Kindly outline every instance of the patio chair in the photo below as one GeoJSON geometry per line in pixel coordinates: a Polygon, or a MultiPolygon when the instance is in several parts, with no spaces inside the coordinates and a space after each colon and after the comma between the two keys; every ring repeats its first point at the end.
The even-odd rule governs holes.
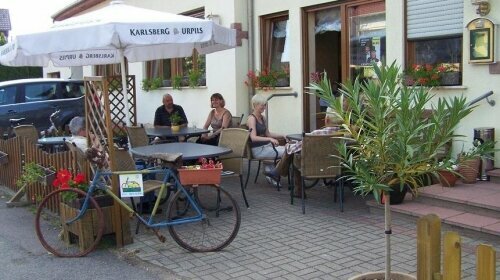
{"type": "MultiPolygon", "coordinates": [[[[311,135],[303,133],[302,149],[300,153],[300,163],[294,158],[293,168],[297,169],[301,172],[302,186],[301,200],[302,204],[302,213],[305,214],[305,202],[304,198],[305,180],[324,179],[331,179],[329,183],[335,183],[335,192],[337,192],[340,203],[340,209],[343,213],[344,187],[343,180],[340,178],[341,174],[340,159],[333,155],[340,155],[337,149],[337,145],[341,141],[333,135],[311,135]]],[[[293,205],[293,197],[294,185],[293,183],[290,191],[291,201],[293,205]]],[[[334,193],[334,199],[336,196],[334,193]]]]}
{"type": "MultiPolygon", "coordinates": [[[[273,148],[275,152],[275,156],[274,157],[264,158],[260,158],[258,159],[253,156],[251,146],[251,142],[250,137],[247,143],[245,151],[245,155],[248,161],[247,170],[247,176],[244,187],[246,189],[249,180],[251,167],[251,162],[253,161],[257,161],[258,163],[258,168],[255,176],[254,183],[256,183],[260,172],[261,163],[264,162],[264,164],[272,164],[276,165],[276,164],[278,160],[278,152],[273,145],[273,148]]],[[[249,127],[245,124],[241,124],[240,127],[250,132],[249,127]]],[[[278,192],[280,189],[280,183],[278,180],[277,185],[278,192]]]]}
{"type": "Polygon", "coordinates": [[[39,138],[39,135],[37,130],[34,125],[20,125],[13,128],[16,136],[21,137],[27,138],[35,144],[36,144],[39,138]]]}
{"type": "Polygon", "coordinates": [[[87,160],[86,156],[83,151],[78,148],[75,144],[67,140],[66,145],[69,151],[74,152],[76,157],[76,166],[79,172],[86,174],[88,176],[87,179],[91,176],[91,170],[94,171],[91,166],[87,160]]]}
{"type": "MultiPolygon", "coordinates": [[[[115,171],[133,171],[137,170],[135,162],[128,150],[124,149],[115,149],[111,160],[115,162],[115,171]]],[[[143,182],[144,195],[138,204],[139,208],[137,212],[143,214],[144,207],[145,203],[143,198],[148,194],[152,195],[155,191],[160,189],[163,183],[162,181],[158,180],[145,179],[143,182]]],[[[136,205],[132,196],[131,199],[132,208],[136,211],[136,205]]],[[[169,187],[166,193],[163,201],[165,201],[171,191],[169,187]]],[[[138,220],[136,227],[136,235],[138,232],[140,223],[138,220]]]]}
{"type": "Polygon", "coordinates": [[[243,160],[249,137],[249,131],[244,129],[236,128],[228,128],[221,131],[218,145],[224,147],[231,148],[232,152],[229,154],[220,156],[219,158],[222,162],[224,171],[222,177],[230,177],[237,176],[239,177],[241,189],[245,204],[248,209],[249,205],[245,193],[245,188],[243,182],[243,160]],[[224,174],[226,172],[233,172],[230,174],[224,174]]]}

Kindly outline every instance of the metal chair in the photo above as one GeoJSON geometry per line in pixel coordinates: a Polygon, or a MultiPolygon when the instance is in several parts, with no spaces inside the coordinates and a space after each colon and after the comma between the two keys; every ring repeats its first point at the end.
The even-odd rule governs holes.
{"type": "Polygon", "coordinates": [[[36,144],[39,138],[39,134],[34,125],[20,125],[13,128],[14,131],[16,136],[21,137],[27,138],[28,139],[34,143],[36,144]]]}
{"type": "MultiPolygon", "coordinates": [[[[244,157],[245,155],[248,161],[247,170],[247,176],[244,187],[246,189],[249,180],[251,167],[251,162],[253,161],[257,161],[258,163],[258,168],[255,176],[254,183],[256,183],[260,172],[261,163],[263,162],[267,164],[267,163],[276,165],[276,164],[278,160],[278,152],[274,146],[273,144],[273,148],[275,152],[275,156],[274,157],[264,158],[255,158],[252,153],[251,142],[250,137],[246,145],[244,157]]],[[[239,126],[242,127],[240,128],[247,130],[250,134],[250,131],[247,125],[243,124],[239,126]]],[[[277,187],[279,191],[280,189],[280,184],[281,183],[277,182],[277,187]]]]}
{"type": "Polygon", "coordinates": [[[232,116],[234,117],[232,117],[231,128],[240,128],[241,124],[243,120],[244,114],[243,114],[239,117],[232,116]]]}
{"type": "Polygon", "coordinates": [[[218,145],[224,147],[228,147],[233,151],[229,154],[220,156],[219,158],[223,165],[224,172],[232,172],[232,174],[223,175],[223,179],[225,177],[238,176],[240,181],[241,189],[245,204],[248,209],[249,205],[245,193],[245,188],[243,182],[243,160],[249,137],[250,134],[248,130],[237,128],[229,128],[222,130],[220,136],[218,145]]]}
{"type": "MultiPolygon", "coordinates": [[[[304,190],[305,180],[324,179],[333,179],[330,183],[338,183],[335,190],[338,194],[341,212],[343,212],[344,188],[343,180],[340,178],[341,172],[340,160],[338,156],[339,154],[337,147],[341,140],[333,135],[311,135],[303,133],[302,149],[300,153],[300,164],[295,157],[293,167],[299,170],[301,174],[302,184],[302,191],[301,195],[302,207],[302,213],[305,214],[305,202],[304,198],[305,194],[304,190]]],[[[291,201],[293,205],[293,197],[294,185],[293,183],[290,191],[291,201]]]]}

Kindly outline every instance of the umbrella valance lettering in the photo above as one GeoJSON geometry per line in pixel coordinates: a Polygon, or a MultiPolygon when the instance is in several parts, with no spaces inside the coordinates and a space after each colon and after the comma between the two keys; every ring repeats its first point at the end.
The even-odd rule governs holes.
{"type": "Polygon", "coordinates": [[[170,33],[170,32],[169,28],[166,28],[162,29],[130,29],[130,35],[132,36],[136,36],[155,35],[169,35],[170,33]]]}
{"type": "Polygon", "coordinates": [[[3,56],[8,54],[16,49],[16,44],[7,44],[5,48],[0,51],[0,55],[3,56]]]}
{"type": "Polygon", "coordinates": [[[101,64],[111,64],[121,62],[117,51],[113,50],[95,50],[93,51],[85,51],[67,52],[59,54],[55,54],[51,55],[53,62],[55,66],[77,66],[101,64]]]}

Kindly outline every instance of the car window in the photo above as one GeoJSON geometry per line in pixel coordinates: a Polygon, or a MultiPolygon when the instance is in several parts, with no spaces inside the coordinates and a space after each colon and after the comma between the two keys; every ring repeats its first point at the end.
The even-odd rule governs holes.
{"type": "Polygon", "coordinates": [[[56,83],[37,83],[33,84],[26,84],[25,87],[25,101],[27,102],[31,102],[47,100],[54,99],[57,97],[55,96],[56,90],[56,83]]]}
{"type": "Polygon", "coordinates": [[[64,88],[64,98],[74,98],[78,97],[83,96],[84,91],[84,87],[82,83],[67,83],[64,88]]]}
{"type": "Polygon", "coordinates": [[[6,105],[13,104],[15,103],[16,95],[16,86],[11,86],[9,87],[4,87],[0,89],[0,105],[6,105]]]}

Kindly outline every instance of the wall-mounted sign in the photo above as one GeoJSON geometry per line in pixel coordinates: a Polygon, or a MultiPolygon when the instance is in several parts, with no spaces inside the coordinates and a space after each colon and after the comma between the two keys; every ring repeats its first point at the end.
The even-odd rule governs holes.
{"type": "Polygon", "coordinates": [[[469,55],[469,63],[490,63],[494,62],[494,24],[490,20],[483,18],[478,18],[468,23],[467,27],[469,31],[470,36],[469,55]]]}

